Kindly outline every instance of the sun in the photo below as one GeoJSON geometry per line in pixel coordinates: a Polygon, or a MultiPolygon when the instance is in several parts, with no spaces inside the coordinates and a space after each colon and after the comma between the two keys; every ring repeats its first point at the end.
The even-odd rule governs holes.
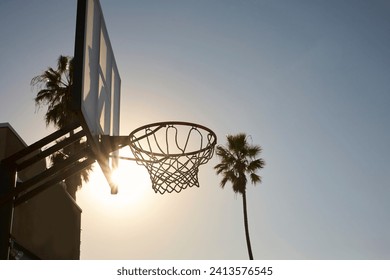
{"type": "Polygon", "coordinates": [[[118,193],[113,195],[111,194],[109,185],[99,166],[95,163],[94,170],[90,175],[89,182],[80,190],[80,197],[84,204],[95,205],[113,211],[124,211],[127,209],[137,207],[144,207],[148,202],[148,197],[152,193],[150,179],[146,170],[143,166],[138,165],[132,161],[120,160],[118,167],[111,172],[111,179],[118,187],[118,193]]]}
{"type": "Polygon", "coordinates": [[[112,196],[117,196],[123,198],[124,202],[131,203],[139,203],[143,199],[150,184],[150,179],[148,178],[146,170],[141,166],[138,165],[134,162],[123,161],[119,163],[117,168],[112,171],[111,175],[111,179],[118,187],[118,194],[112,196]]]}

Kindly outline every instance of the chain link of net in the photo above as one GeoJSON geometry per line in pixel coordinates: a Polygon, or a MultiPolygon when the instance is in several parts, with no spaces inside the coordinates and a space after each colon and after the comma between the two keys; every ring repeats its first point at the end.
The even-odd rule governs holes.
{"type": "Polygon", "coordinates": [[[199,166],[208,162],[213,155],[216,142],[216,136],[214,132],[202,126],[194,124],[181,122],[167,122],[149,125],[139,128],[130,134],[131,149],[138,164],[142,164],[146,167],[151,179],[154,191],[162,194],[166,192],[179,192],[184,189],[195,186],[199,188],[198,174],[199,166]]]}

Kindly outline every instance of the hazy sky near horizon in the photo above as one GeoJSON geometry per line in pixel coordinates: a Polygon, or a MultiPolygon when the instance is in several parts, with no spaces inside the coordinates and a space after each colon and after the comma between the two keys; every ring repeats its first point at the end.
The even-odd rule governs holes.
{"type": "MultiPolygon", "coordinates": [[[[121,120],[121,134],[126,135],[139,126],[156,121],[173,120],[191,121],[208,126],[216,132],[220,145],[225,143],[224,135],[244,132],[251,136],[253,143],[261,145],[266,166],[260,173],[264,182],[254,187],[248,184],[248,207],[250,232],[254,256],[258,259],[390,259],[390,130],[390,2],[377,0],[370,1],[248,0],[174,1],[100,0],[122,81],[121,120]]],[[[200,169],[200,188],[189,188],[178,194],[157,195],[153,192],[146,170],[141,166],[124,162],[130,176],[117,196],[111,196],[98,167],[90,182],[78,194],[78,202],[82,210],[81,259],[247,259],[241,198],[234,195],[229,185],[222,191],[213,169],[218,160],[214,158],[200,169]]],[[[46,128],[43,120],[44,108],[36,110],[29,81],[49,66],[55,66],[58,55],[73,55],[76,11],[77,1],[41,0],[2,0],[0,4],[0,97],[0,122],[9,122],[29,145],[52,132],[53,128],[46,128]]]]}

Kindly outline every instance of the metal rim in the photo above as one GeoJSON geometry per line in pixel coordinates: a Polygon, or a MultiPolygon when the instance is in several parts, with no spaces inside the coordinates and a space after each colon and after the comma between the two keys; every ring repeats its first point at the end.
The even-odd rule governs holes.
{"type": "Polygon", "coordinates": [[[139,152],[147,154],[151,156],[167,157],[167,156],[171,157],[186,156],[197,154],[205,151],[210,149],[215,146],[217,141],[217,137],[215,133],[210,129],[202,125],[194,123],[181,121],[169,121],[165,122],[158,122],[145,125],[138,128],[132,131],[129,135],[131,148],[135,149],[139,152]],[[151,152],[137,147],[133,143],[152,134],[158,130],[165,127],[171,125],[176,125],[192,127],[198,128],[208,132],[211,136],[213,141],[203,148],[198,150],[185,153],[167,154],[151,152]],[[137,138],[135,134],[140,131],[149,128],[158,127],[152,131],[154,132],[147,135],[143,135],[137,138]],[[134,140],[131,139],[134,138],[134,140]]]}

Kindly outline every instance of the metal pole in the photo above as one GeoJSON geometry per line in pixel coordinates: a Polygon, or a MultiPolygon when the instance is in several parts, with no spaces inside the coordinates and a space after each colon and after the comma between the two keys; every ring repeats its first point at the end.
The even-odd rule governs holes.
{"type": "MultiPolygon", "coordinates": [[[[12,227],[13,211],[13,203],[14,199],[12,198],[0,207],[0,259],[5,260],[9,259],[10,245],[10,236],[12,227]]],[[[8,193],[15,187],[16,177],[16,169],[7,165],[3,162],[0,162],[0,196],[4,195],[8,193]]]]}

